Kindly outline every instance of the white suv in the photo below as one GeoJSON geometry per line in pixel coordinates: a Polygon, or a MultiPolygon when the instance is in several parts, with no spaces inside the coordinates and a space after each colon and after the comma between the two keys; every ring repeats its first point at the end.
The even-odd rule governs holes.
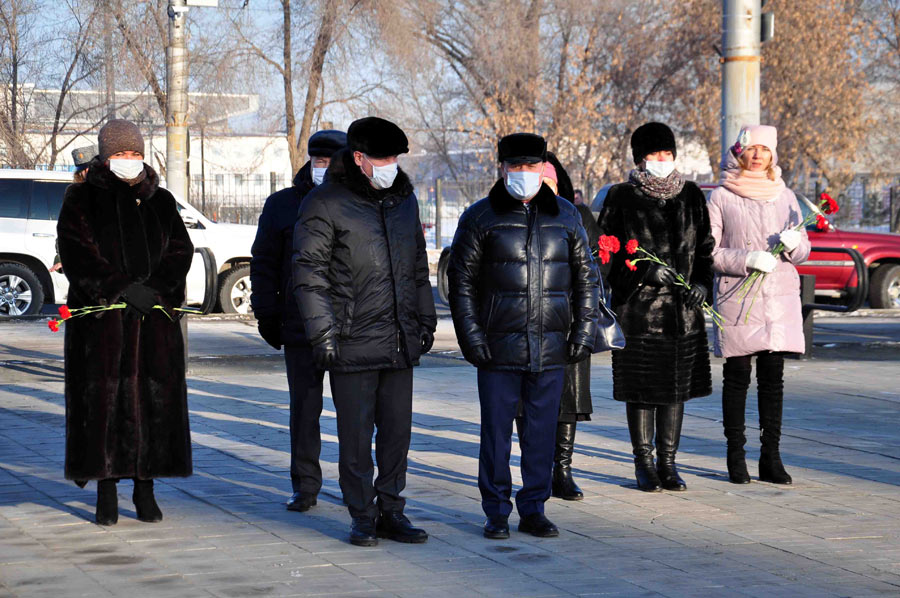
{"type": "MultiPolygon", "coordinates": [[[[62,273],[49,271],[56,261],[56,221],[66,188],[73,180],[70,172],[0,169],[0,318],[38,313],[44,303],[64,303],[67,295],[68,281],[62,273]]],[[[189,204],[176,197],[178,207],[196,251],[187,286],[187,304],[203,306],[208,311],[213,305],[226,313],[248,313],[250,309],[250,288],[249,271],[250,251],[256,232],[255,226],[216,223],[206,218],[189,204]]]]}

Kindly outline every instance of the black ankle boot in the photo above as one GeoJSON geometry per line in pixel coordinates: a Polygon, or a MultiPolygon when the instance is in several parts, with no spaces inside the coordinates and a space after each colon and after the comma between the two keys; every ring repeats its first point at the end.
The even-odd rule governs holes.
{"type": "Polygon", "coordinates": [[[162,520],[163,516],[155,500],[153,489],[153,480],[142,480],[134,479],[133,501],[136,509],[137,518],[141,521],[146,522],[158,522],[162,520]]]}
{"type": "Polygon", "coordinates": [[[658,492],[662,490],[661,483],[653,463],[653,447],[652,443],[656,408],[652,405],[643,405],[635,403],[626,403],[626,413],[629,431],[633,448],[636,480],[639,489],[648,492],[658,492]]]}
{"type": "Polygon", "coordinates": [[[759,480],[777,484],[792,484],[792,478],[785,470],[780,457],[780,445],[783,404],[783,355],[775,353],[765,353],[759,355],[757,359],[758,403],[760,421],[760,429],[761,451],[759,465],[759,480]]]}
{"type": "Polygon", "coordinates": [[[661,405],[657,407],[656,437],[657,455],[657,472],[663,489],[674,491],[683,491],[687,489],[686,484],[678,473],[675,462],[675,457],[679,444],[682,425],[684,404],[680,403],[672,405],[661,405]]]}
{"type": "Polygon", "coordinates": [[[95,520],[97,524],[107,526],[116,524],[118,520],[117,488],[115,479],[106,479],[97,481],[97,500],[96,505],[95,520]]]}
{"type": "Polygon", "coordinates": [[[751,482],[750,477],[747,469],[744,446],[746,442],[745,431],[745,408],[747,392],[749,387],[751,370],[750,356],[727,358],[723,368],[723,381],[722,400],[724,433],[727,440],[727,465],[729,480],[736,484],[746,484],[751,482]]]}
{"type": "Polygon", "coordinates": [[[572,476],[571,466],[574,447],[576,428],[576,423],[559,422],[557,425],[556,446],[552,479],[552,496],[566,500],[582,500],[584,496],[582,491],[575,482],[572,476]]]}

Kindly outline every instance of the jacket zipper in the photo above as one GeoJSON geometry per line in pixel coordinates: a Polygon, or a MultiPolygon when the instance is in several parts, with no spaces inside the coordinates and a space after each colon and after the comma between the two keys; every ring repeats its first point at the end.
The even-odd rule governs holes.
{"type": "MultiPolygon", "coordinates": [[[[379,204],[379,212],[386,245],[389,263],[389,269],[391,285],[394,316],[396,351],[398,357],[401,352],[401,333],[399,323],[396,287],[391,250],[386,222],[386,208],[383,199],[379,204]]],[[[397,363],[397,357],[395,357],[392,363],[397,363]]]]}

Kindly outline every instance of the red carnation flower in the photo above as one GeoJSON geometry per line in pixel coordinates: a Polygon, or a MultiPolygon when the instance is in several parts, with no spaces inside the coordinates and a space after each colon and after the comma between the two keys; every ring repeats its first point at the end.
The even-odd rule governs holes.
{"type": "Polygon", "coordinates": [[[58,310],[60,315],[63,320],[66,320],[72,317],[72,315],[67,305],[61,305],[58,310]]]}
{"type": "Polygon", "coordinates": [[[59,330],[59,326],[60,322],[56,320],[51,320],[49,321],[48,322],[48,326],[52,332],[58,332],[59,330]]]}
{"type": "Polygon", "coordinates": [[[598,251],[598,256],[603,264],[607,264],[610,260],[610,252],[602,248],[598,251]]]}
{"type": "Polygon", "coordinates": [[[627,242],[626,247],[626,252],[629,254],[633,254],[637,251],[639,244],[636,239],[632,239],[627,242]]]}
{"type": "Polygon", "coordinates": [[[619,251],[620,247],[620,243],[617,237],[609,235],[600,235],[598,242],[601,251],[605,251],[611,253],[615,253],[619,251]]]}
{"type": "Polygon", "coordinates": [[[835,200],[828,194],[824,192],[820,194],[820,204],[823,210],[827,214],[831,214],[835,213],[839,210],[839,206],[835,200]]]}
{"type": "Polygon", "coordinates": [[[817,214],[816,219],[816,228],[820,230],[826,230],[830,227],[826,218],[820,214],[817,214]]]}
{"type": "Polygon", "coordinates": [[[630,261],[632,260],[625,259],[625,264],[628,269],[632,271],[636,271],[637,270],[637,266],[630,261]]]}

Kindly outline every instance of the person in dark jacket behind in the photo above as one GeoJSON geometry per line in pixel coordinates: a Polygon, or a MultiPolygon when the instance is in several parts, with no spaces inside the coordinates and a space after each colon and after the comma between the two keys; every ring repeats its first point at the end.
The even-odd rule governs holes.
{"type": "Polygon", "coordinates": [[[319,419],[321,415],[324,371],[317,368],[313,360],[311,347],[306,338],[297,303],[293,296],[292,269],[294,227],[302,200],[316,185],[321,184],[332,155],[346,145],[346,133],[335,130],[321,130],[312,135],[308,141],[309,160],[295,175],[292,187],[278,191],[267,199],[259,220],[257,235],[251,250],[251,303],[260,334],[274,349],[284,348],[290,398],[290,426],[292,495],[286,505],[288,510],[303,512],[315,505],[322,483],[322,473],[319,461],[321,446],[319,419]]]}
{"type": "Polygon", "coordinates": [[[407,137],[397,125],[374,116],[354,121],[348,129],[348,148],[333,155],[324,183],[309,193],[304,201],[294,230],[293,287],[317,366],[328,371],[337,416],[340,483],[344,500],[353,519],[349,540],[355,545],[374,546],[379,536],[410,543],[426,542],[426,531],[414,528],[402,512],[406,504],[401,494],[405,486],[412,413],[412,368],[432,346],[437,321],[430,283],[425,242],[412,184],[397,164],[397,155],[408,152],[407,137]],[[371,442],[375,425],[378,477],[373,481],[371,442]]]}
{"type": "Polygon", "coordinates": [[[97,480],[96,523],[110,526],[118,521],[117,482],[124,477],[134,479],[133,499],[138,520],[155,523],[163,518],[153,493],[154,478],[190,476],[192,464],[185,375],[184,340],[175,309],[184,303],[186,278],[194,250],[172,195],[160,186],[156,172],[143,162],[144,140],[137,126],[126,120],[110,120],[98,134],[99,156],[90,163],[86,181],[68,186],[57,223],[60,257],[69,283],[68,308],[78,308],[125,303],[127,307],[69,319],[65,326],[66,477],[83,486],[87,480],[97,480]]]}
{"type": "MultiPolygon", "coordinates": [[[[584,495],[573,478],[571,467],[574,450],[577,421],[590,421],[590,416],[593,411],[590,390],[590,374],[591,360],[589,358],[567,366],[556,434],[556,445],[552,481],[552,496],[566,500],[582,500],[584,495]]],[[[597,249],[600,233],[595,218],[587,206],[576,201],[576,192],[566,171],[553,152],[547,152],[548,169],[545,173],[544,183],[554,190],[558,197],[571,201],[576,207],[588,237],[588,246],[592,253],[597,249]]]]}
{"type": "Polygon", "coordinates": [[[597,220],[601,233],[618,237],[623,248],[632,239],[670,266],[666,267],[646,260],[633,265],[630,260],[641,257],[619,250],[605,268],[612,292],[612,308],[617,315],[626,338],[626,348],[612,352],[614,399],[626,402],[626,415],[634,453],[638,488],[644,491],[685,490],[686,485],[676,470],[675,457],[679,445],[685,401],[712,394],[710,360],[702,303],[706,300],[713,281],[712,256],[714,245],[705,198],[700,188],[673,168],[676,148],[674,135],[667,125],[651,122],[637,128],[630,139],[636,169],[631,171],[628,182],[611,187],[597,220]],[[691,290],[675,284],[676,272],[689,283],[691,290]],[[653,454],[654,430],[658,461],[654,469],[653,454]]]}
{"type": "Polygon", "coordinates": [[[598,306],[597,275],[581,218],[575,207],[540,182],[546,159],[546,141],[538,135],[519,133],[501,138],[498,148],[503,175],[487,196],[467,209],[460,219],[452,247],[449,269],[450,305],[457,337],[465,358],[478,368],[478,387],[481,406],[481,439],[479,465],[479,486],[485,515],[484,536],[496,539],[509,538],[508,517],[512,510],[509,460],[513,421],[521,399],[523,414],[520,436],[523,488],[515,495],[521,531],[545,538],[558,535],[558,528],[544,515],[544,503],[550,497],[555,438],[566,365],[588,359],[593,344],[598,306]]]}

